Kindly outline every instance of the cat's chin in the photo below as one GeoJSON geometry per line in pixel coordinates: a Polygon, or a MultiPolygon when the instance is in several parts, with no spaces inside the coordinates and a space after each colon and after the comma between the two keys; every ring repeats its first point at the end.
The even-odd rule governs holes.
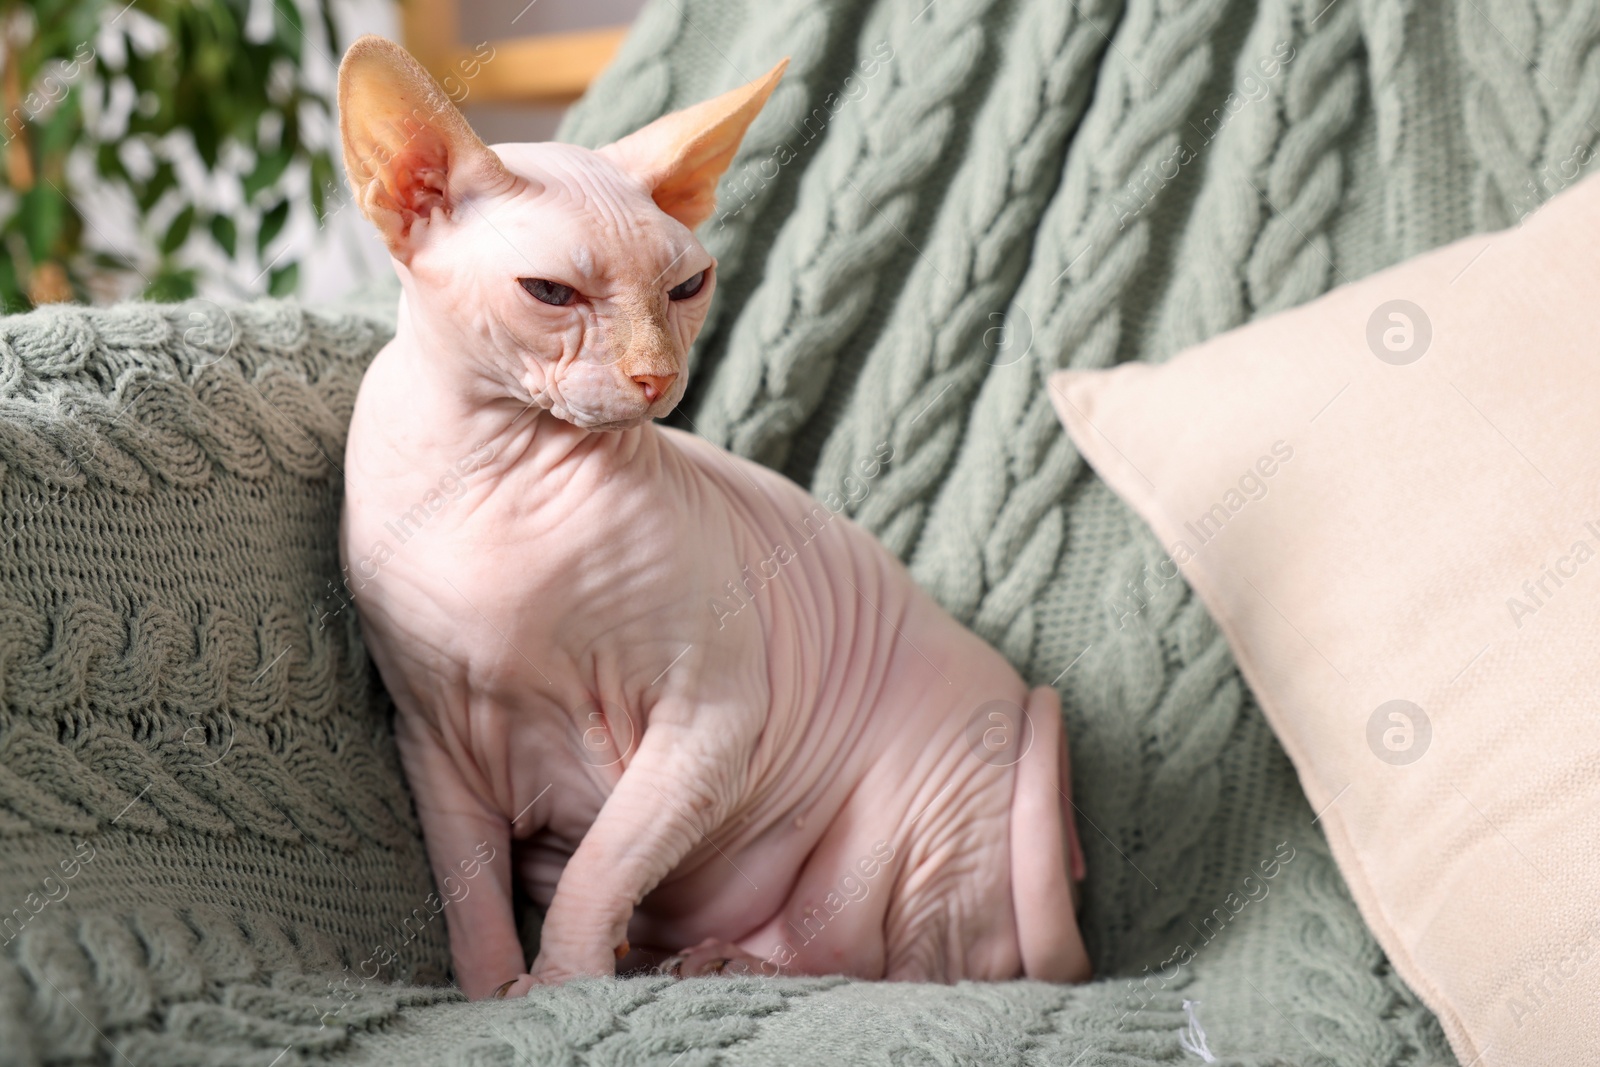
{"type": "Polygon", "coordinates": [[[544,409],[547,415],[582,431],[600,433],[624,431],[667,416],[677,407],[680,397],[671,393],[656,398],[653,402],[635,409],[633,413],[620,418],[607,418],[613,412],[587,410],[553,390],[549,392],[534,392],[532,403],[544,409]]]}
{"type": "Polygon", "coordinates": [[[655,416],[647,412],[634,417],[609,421],[593,419],[555,416],[575,428],[586,432],[600,433],[623,432],[651,421],[655,416]]]}
{"type": "Polygon", "coordinates": [[[641,418],[604,423],[579,425],[579,428],[591,433],[602,433],[621,432],[638,426],[651,420],[645,416],[641,418]]]}
{"type": "Polygon", "coordinates": [[[580,430],[597,433],[621,432],[667,416],[676,407],[676,401],[666,405],[658,401],[635,415],[619,419],[606,419],[575,410],[569,406],[564,409],[554,407],[548,411],[550,415],[580,430]]]}

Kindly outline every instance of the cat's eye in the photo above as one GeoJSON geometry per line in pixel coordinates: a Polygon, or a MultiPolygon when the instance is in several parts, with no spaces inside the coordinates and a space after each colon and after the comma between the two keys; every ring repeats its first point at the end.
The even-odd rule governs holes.
{"type": "Polygon", "coordinates": [[[566,306],[571,304],[577,293],[572,287],[546,279],[522,278],[519,282],[525,290],[536,299],[546,304],[556,306],[566,306]]]}
{"type": "Polygon", "coordinates": [[[678,301],[689,299],[697,295],[703,287],[708,271],[701,271],[670,290],[668,294],[671,300],[678,301]]]}

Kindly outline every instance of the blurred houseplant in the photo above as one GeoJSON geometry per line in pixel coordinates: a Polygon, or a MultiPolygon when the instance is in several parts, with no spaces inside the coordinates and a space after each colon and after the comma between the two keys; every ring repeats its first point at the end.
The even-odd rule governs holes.
{"type": "Polygon", "coordinates": [[[0,192],[0,299],[8,310],[131,287],[154,299],[178,299],[193,294],[197,271],[178,256],[193,241],[211,241],[227,261],[260,261],[269,290],[276,295],[294,290],[299,266],[289,257],[269,263],[264,253],[290,220],[292,174],[309,175],[309,203],[320,224],[334,176],[329,137],[309,144],[308,127],[332,128],[328,94],[307,84],[306,66],[338,53],[328,0],[142,0],[0,0],[0,90],[4,188],[0,192]],[[132,217],[135,247],[111,248],[101,228],[79,211],[86,193],[109,198],[132,217]]]}

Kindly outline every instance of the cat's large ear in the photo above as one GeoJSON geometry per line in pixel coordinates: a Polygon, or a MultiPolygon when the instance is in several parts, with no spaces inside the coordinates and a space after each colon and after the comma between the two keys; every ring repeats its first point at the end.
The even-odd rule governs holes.
{"type": "Polygon", "coordinates": [[[644,181],[658,207],[693,230],[715,211],[715,184],[730,165],[743,136],[772,93],[789,62],[786,57],[764,76],[715,98],[669,114],[599,151],[624,169],[644,181]]]}
{"type": "Polygon", "coordinates": [[[440,208],[448,215],[468,196],[488,195],[511,188],[517,180],[479,138],[426,70],[397,43],[369,34],[352,43],[342,60],[338,82],[340,125],[347,174],[361,211],[375,224],[394,257],[408,261],[420,236],[440,208]]]}

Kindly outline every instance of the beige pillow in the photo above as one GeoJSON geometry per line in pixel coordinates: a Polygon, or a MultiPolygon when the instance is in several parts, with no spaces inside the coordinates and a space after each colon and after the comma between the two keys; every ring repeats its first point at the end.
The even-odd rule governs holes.
{"type": "Polygon", "coordinates": [[[1054,375],[1051,396],[1076,446],[1107,482],[1148,522],[1226,633],[1242,671],[1291,758],[1363,915],[1400,973],[1439,1017],[1463,1066],[1600,1063],[1600,177],[1568,189],[1517,229],[1465,240],[1189,350],[1168,363],[1054,375]]]}

